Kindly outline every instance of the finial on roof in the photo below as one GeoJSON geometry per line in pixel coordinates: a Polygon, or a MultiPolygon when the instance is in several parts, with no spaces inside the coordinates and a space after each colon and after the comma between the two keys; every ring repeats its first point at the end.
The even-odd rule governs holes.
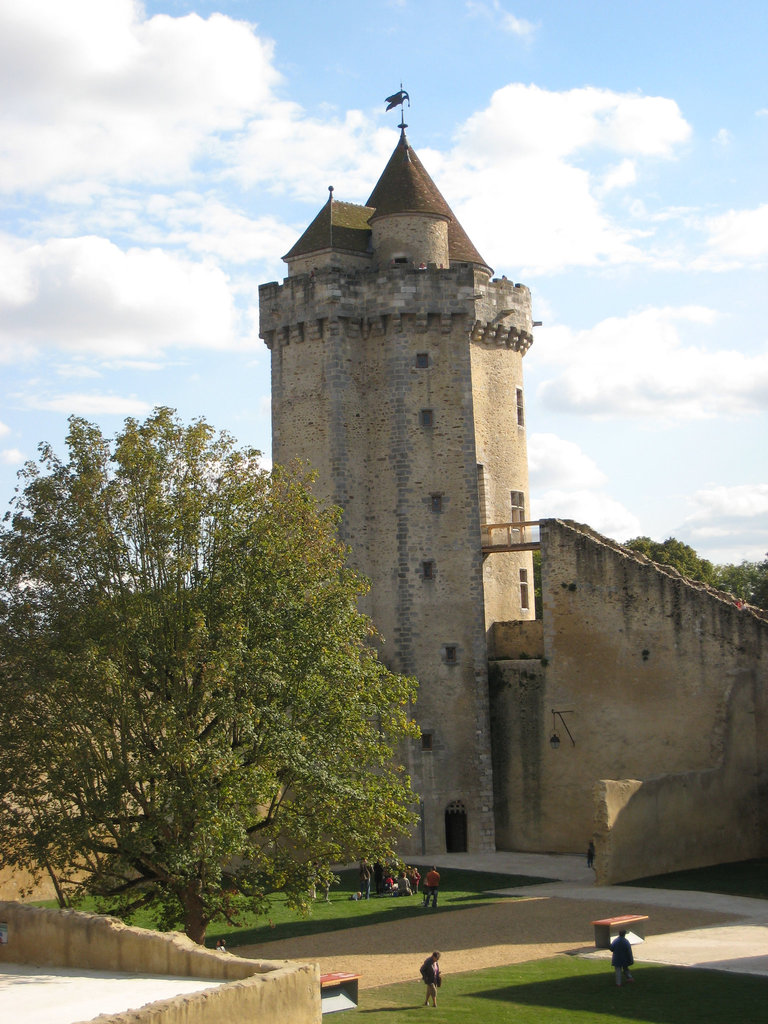
{"type": "Polygon", "coordinates": [[[404,105],[406,100],[410,107],[410,99],[409,94],[403,89],[401,81],[400,91],[386,98],[387,107],[386,112],[397,106],[401,106],[401,121],[399,126],[401,130],[401,136],[405,135],[405,128],[409,126],[404,123],[404,105]]]}
{"type": "Polygon", "coordinates": [[[328,186],[329,195],[329,199],[333,199],[334,186],[328,186]]]}

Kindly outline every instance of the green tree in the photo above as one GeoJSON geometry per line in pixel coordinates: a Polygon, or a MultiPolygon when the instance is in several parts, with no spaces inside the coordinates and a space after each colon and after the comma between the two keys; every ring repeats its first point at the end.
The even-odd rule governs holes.
{"type": "Polygon", "coordinates": [[[264,910],[266,893],[280,889],[298,910],[306,906],[311,883],[334,862],[388,854],[413,824],[411,783],[392,757],[399,740],[419,734],[408,714],[416,684],[383,668],[370,646],[372,627],[356,606],[367,585],[345,565],[346,552],[336,537],[339,511],[318,506],[300,469],[263,471],[254,450],[243,450],[201,420],[185,427],[170,409],[158,409],[143,424],[130,419],[113,442],[79,417],[70,419],[66,462],[42,444],[40,462],[27,464],[0,536],[0,683],[4,702],[0,725],[0,849],[6,863],[50,873],[62,904],[86,892],[102,896],[105,909],[126,916],[143,904],[162,928],[183,926],[188,936],[202,943],[208,923],[244,909],[264,910]]]}
{"type": "Polygon", "coordinates": [[[716,573],[714,565],[709,561],[700,557],[692,547],[674,538],[669,538],[663,542],[656,542],[647,537],[639,537],[625,542],[625,546],[644,555],[655,562],[673,567],[683,576],[709,584],[716,585],[716,573]]]}
{"type": "Polygon", "coordinates": [[[768,559],[762,563],[743,561],[738,565],[728,564],[716,566],[716,585],[751,605],[768,610],[768,559]]]}

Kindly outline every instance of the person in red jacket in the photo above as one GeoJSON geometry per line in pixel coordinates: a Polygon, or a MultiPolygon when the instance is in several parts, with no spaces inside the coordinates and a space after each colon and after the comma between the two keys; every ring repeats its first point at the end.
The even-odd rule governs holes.
{"type": "Polygon", "coordinates": [[[435,866],[433,866],[426,876],[425,880],[424,897],[424,901],[423,905],[425,908],[429,906],[430,896],[432,897],[432,907],[436,909],[438,900],[438,893],[440,881],[440,875],[435,866]]]}

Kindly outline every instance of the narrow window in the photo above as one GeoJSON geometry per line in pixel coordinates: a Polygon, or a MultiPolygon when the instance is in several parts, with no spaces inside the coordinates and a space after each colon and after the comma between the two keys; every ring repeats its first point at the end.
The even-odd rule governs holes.
{"type": "Polygon", "coordinates": [[[446,663],[451,664],[455,664],[457,661],[457,647],[454,645],[446,645],[444,648],[445,655],[445,659],[446,663]]]}
{"type": "Polygon", "coordinates": [[[510,491],[511,501],[511,522],[525,522],[525,497],[524,492],[518,491],[510,491]]]}
{"type": "Polygon", "coordinates": [[[528,571],[527,569],[519,569],[520,591],[520,599],[521,609],[525,610],[529,610],[529,594],[528,571]]]}
{"type": "Polygon", "coordinates": [[[517,420],[518,426],[523,427],[525,424],[524,412],[523,391],[520,387],[516,389],[517,413],[517,420]]]}
{"type": "Polygon", "coordinates": [[[409,261],[407,257],[396,257],[392,260],[394,264],[403,265],[407,264],[409,261]]]}
{"type": "Polygon", "coordinates": [[[421,737],[421,747],[422,751],[432,751],[433,747],[433,734],[430,732],[422,732],[421,737]]]}
{"type": "Polygon", "coordinates": [[[441,494],[432,494],[430,499],[431,501],[431,508],[432,512],[438,513],[442,512],[443,506],[443,498],[441,494]]]}
{"type": "Polygon", "coordinates": [[[422,409],[420,412],[420,426],[429,428],[433,426],[434,421],[433,410],[431,409],[422,409]]]}
{"type": "Polygon", "coordinates": [[[423,579],[428,580],[434,579],[435,573],[435,564],[433,560],[422,561],[422,573],[423,579]]]}
{"type": "Polygon", "coordinates": [[[488,519],[487,492],[485,470],[483,465],[477,463],[477,480],[478,494],[479,512],[481,525],[488,524],[488,519]]]}
{"type": "Polygon", "coordinates": [[[429,358],[428,353],[422,352],[416,354],[416,368],[428,368],[429,364],[429,358]]]}

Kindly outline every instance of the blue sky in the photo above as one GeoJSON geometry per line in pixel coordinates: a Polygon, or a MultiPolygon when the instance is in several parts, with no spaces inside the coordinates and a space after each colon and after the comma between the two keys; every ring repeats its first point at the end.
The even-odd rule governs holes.
{"type": "Polygon", "coordinates": [[[398,110],[387,114],[383,99],[403,85],[410,95],[408,138],[480,252],[498,273],[531,286],[539,328],[525,362],[533,515],[575,518],[616,539],[677,536],[717,563],[762,559],[768,551],[768,280],[768,4],[750,0],[727,6],[708,2],[498,2],[494,0],[385,0],[269,3],[253,0],[4,0],[0,7],[0,197],[0,505],[10,501],[18,468],[46,440],[62,451],[69,414],[84,415],[112,435],[128,415],[143,417],[154,405],[172,405],[186,420],[199,416],[270,454],[269,353],[258,337],[258,284],[285,276],[281,259],[335,187],[336,199],[364,203],[397,141],[398,110]]]}

